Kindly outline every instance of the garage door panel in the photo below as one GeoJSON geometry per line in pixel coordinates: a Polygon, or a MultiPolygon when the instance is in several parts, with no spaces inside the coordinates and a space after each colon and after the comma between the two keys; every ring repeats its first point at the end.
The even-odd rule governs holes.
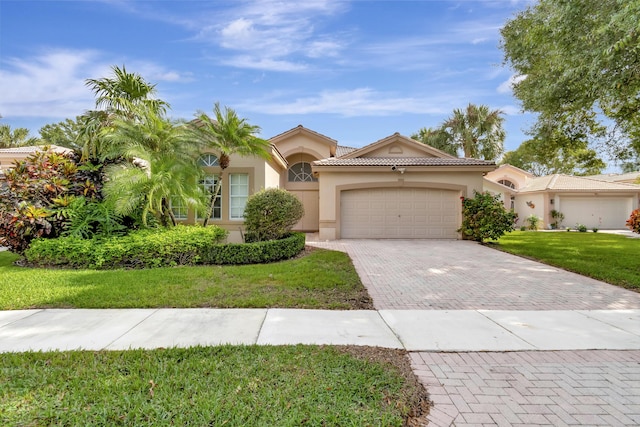
{"type": "Polygon", "coordinates": [[[341,195],[341,237],[346,238],[458,238],[457,227],[459,204],[459,193],[455,191],[427,189],[395,188],[384,188],[344,191],[341,195]]]}
{"type": "Polygon", "coordinates": [[[625,228],[625,224],[632,209],[632,197],[578,197],[566,196],[560,198],[560,204],[559,209],[565,216],[562,225],[572,227],[577,223],[583,224],[589,228],[595,227],[605,229],[610,229],[625,228]]]}

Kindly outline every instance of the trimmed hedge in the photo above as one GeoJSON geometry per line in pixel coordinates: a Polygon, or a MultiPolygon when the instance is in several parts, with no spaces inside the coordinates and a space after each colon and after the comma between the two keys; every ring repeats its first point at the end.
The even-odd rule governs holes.
{"type": "Polygon", "coordinates": [[[268,263],[291,258],[297,255],[304,249],[306,237],[304,233],[294,232],[283,239],[249,243],[216,245],[209,248],[207,253],[201,254],[206,264],[245,264],[268,263]]]}
{"type": "Polygon", "coordinates": [[[222,264],[247,264],[272,262],[290,258],[301,252],[305,245],[305,233],[293,233],[284,239],[264,242],[241,244],[219,244],[228,235],[227,231],[217,226],[203,227],[179,226],[168,229],[135,231],[125,236],[104,238],[84,239],[68,237],[36,240],[24,254],[29,265],[47,267],[104,269],[125,268],[151,268],[183,265],[222,264]]]}
{"type": "Polygon", "coordinates": [[[64,237],[53,239],[39,239],[33,242],[31,246],[25,253],[26,260],[30,265],[72,268],[110,269],[117,268],[149,268],[167,266],[202,264],[202,253],[208,253],[210,249],[226,238],[228,232],[220,227],[196,227],[179,225],[168,229],[144,230],[134,231],[125,236],[99,237],[91,239],[83,239],[75,237],[64,237]]]}

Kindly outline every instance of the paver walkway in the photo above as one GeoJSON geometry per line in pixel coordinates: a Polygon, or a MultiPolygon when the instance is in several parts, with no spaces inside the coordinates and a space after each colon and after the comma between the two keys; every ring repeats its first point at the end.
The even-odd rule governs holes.
{"type": "MultiPolygon", "coordinates": [[[[411,352],[414,370],[430,394],[433,404],[428,418],[430,426],[534,426],[541,425],[564,426],[640,426],[640,350],[569,350],[561,351],[466,352],[411,352]]],[[[464,241],[389,240],[369,241],[343,240],[334,242],[318,242],[313,245],[348,252],[377,309],[414,310],[524,310],[520,316],[534,318],[545,315],[547,310],[597,310],[640,309],[640,294],[622,289],[555,268],[464,241]]],[[[524,329],[530,328],[533,334],[543,331],[518,319],[524,329]]],[[[427,311],[421,316],[416,315],[416,322],[427,322],[427,311]]],[[[576,346],[579,340],[573,339],[566,347],[576,346]]],[[[424,323],[424,334],[434,324],[424,323]]],[[[584,334],[596,333],[585,326],[584,334]]],[[[487,315],[496,317],[497,313],[489,311],[487,315]]]]}

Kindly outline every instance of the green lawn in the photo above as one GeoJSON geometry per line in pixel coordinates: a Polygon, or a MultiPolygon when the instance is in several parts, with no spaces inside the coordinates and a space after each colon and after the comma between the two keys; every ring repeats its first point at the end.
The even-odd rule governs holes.
{"type": "Polygon", "coordinates": [[[490,245],[504,251],[536,260],[590,277],[633,290],[640,291],[640,240],[612,234],[587,232],[526,232],[516,231],[503,236],[497,243],[490,245]]]}
{"type": "Polygon", "coordinates": [[[162,268],[143,270],[59,270],[26,268],[12,265],[18,258],[15,254],[0,251],[0,310],[10,310],[32,308],[136,308],[159,307],[227,307],[243,308],[274,307],[317,309],[351,309],[372,308],[370,300],[348,256],[340,252],[317,249],[300,258],[277,263],[257,265],[162,268]]]}
{"type": "Polygon", "coordinates": [[[407,358],[398,350],[344,348],[309,346],[259,347],[221,347],[178,349],[163,349],[150,351],[15,353],[0,354],[0,425],[28,426],[61,425],[77,426],[94,425],[166,426],[173,425],[212,426],[374,426],[402,426],[413,409],[425,410],[426,394],[412,376],[407,358]],[[403,367],[387,362],[388,358],[405,361],[403,367]]]}

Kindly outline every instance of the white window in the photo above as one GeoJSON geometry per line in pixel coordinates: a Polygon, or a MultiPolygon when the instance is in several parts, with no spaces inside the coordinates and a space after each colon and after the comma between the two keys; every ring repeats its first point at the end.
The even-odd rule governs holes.
{"type": "Polygon", "coordinates": [[[300,162],[295,164],[294,164],[289,168],[288,175],[288,182],[317,182],[318,180],[313,176],[311,164],[306,162],[300,162]]]}
{"type": "Polygon", "coordinates": [[[172,198],[170,202],[170,207],[173,214],[176,220],[187,220],[188,211],[187,207],[182,201],[177,198],[172,198]]]}
{"type": "Polygon", "coordinates": [[[199,164],[202,166],[207,167],[212,167],[219,166],[219,162],[218,158],[214,155],[209,153],[202,155],[199,160],[199,164]]]}
{"type": "Polygon", "coordinates": [[[229,218],[233,220],[243,219],[245,206],[249,193],[249,178],[248,174],[229,174],[229,204],[230,202],[229,218]]]}
{"type": "MultiPolygon", "coordinates": [[[[215,190],[218,183],[218,175],[207,175],[200,183],[205,192],[205,193],[209,195],[207,205],[207,209],[209,209],[210,197],[215,190]]],[[[214,203],[214,208],[211,215],[210,219],[221,219],[221,215],[222,193],[222,187],[218,194],[214,203]]],[[[206,215],[205,212],[202,216],[206,215]]]]}

